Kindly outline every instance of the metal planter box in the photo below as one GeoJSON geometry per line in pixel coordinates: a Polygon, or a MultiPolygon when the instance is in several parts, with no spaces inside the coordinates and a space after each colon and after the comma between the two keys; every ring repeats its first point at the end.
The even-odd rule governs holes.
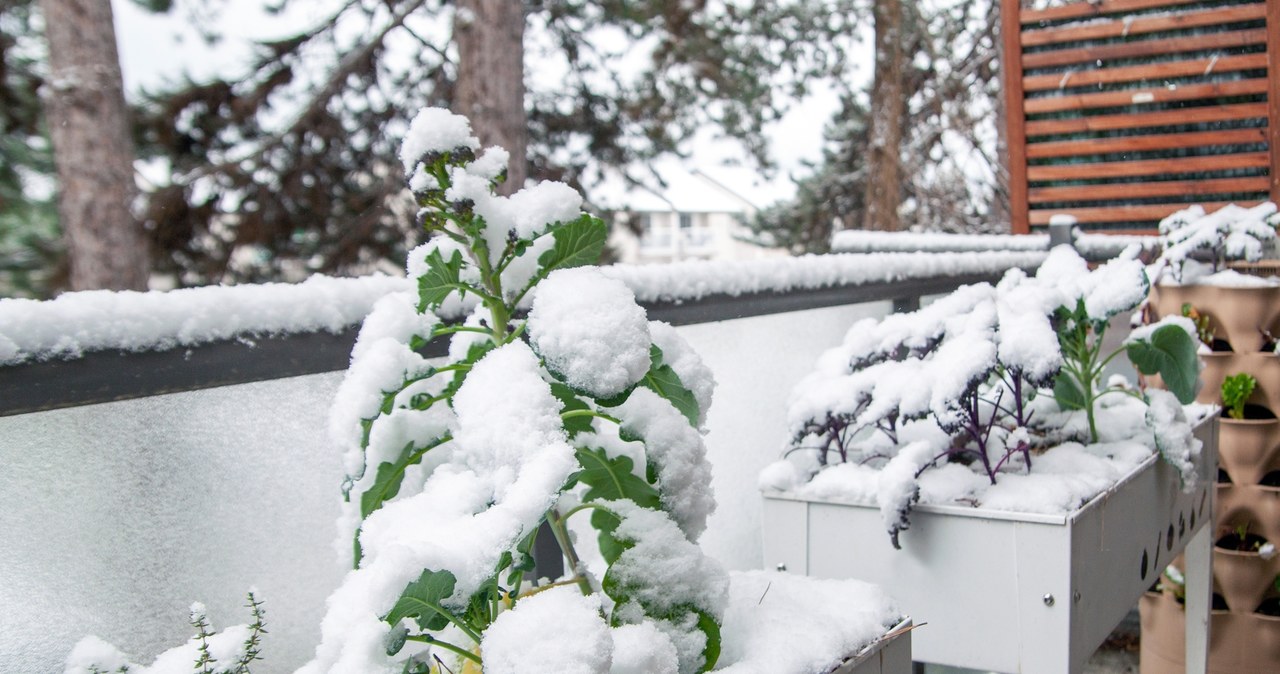
{"type": "Polygon", "coordinates": [[[919,626],[911,644],[916,661],[1010,673],[1076,673],[1177,554],[1187,550],[1188,661],[1203,664],[1211,593],[1209,572],[1217,459],[1215,417],[1195,429],[1204,446],[1197,468],[1200,477],[1194,492],[1182,493],[1177,471],[1154,455],[1110,489],[1068,515],[1058,516],[980,510],[958,506],[920,505],[911,512],[911,528],[901,534],[901,550],[892,549],[877,507],[802,500],[777,493],[765,495],[763,513],[764,564],[818,577],[859,579],[882,585],[919,626]]]}
{"type": "Polygon", "coordinates": [[[874,642],[833,670],[830,674],[912,674],[912,636],[913,626],[909,618],[892,629],[883,637],[874,642]]]}

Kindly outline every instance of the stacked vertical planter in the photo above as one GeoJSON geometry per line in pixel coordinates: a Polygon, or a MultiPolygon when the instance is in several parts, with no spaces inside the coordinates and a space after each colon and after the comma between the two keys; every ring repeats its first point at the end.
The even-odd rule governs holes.
{"type": "MultiPolygon", "coordinates": [[[[1226,377],[1242,372],[1252,375],[1258,383],[1247,403],[1245,419],[1220,418],[1218,443],[1220,467],[1214,523],[1216,527],[1213,559],[1214,607],[1210,620],[1210,672],[1242,674],[1280,672],[1280,592],[1275,583],[1280,570],[1280,555],[1268,556],[1257,550],[1264,540],[1280,547],[1280,421],[1273,415],[1280,410],[1280,361],[1268,336],[1280,334],[1280,287],[1222,287],[1195,285],[1153,287],[1150,307],[1157,317],[1180,314],[1185,303],[1209,318],[1217,344],[1231,348],[1203,354],[1204,367],[1199,402],[1221,403],[1221,385],[1226,377]]],[[[1142,626],[1141,667],[1142,674],[1161,674],[1184,671],[1183,655],[1184,612],[1173,583],[1164,583],[1163,591],[1147,593],[1141,601],[1142,626]]]]}

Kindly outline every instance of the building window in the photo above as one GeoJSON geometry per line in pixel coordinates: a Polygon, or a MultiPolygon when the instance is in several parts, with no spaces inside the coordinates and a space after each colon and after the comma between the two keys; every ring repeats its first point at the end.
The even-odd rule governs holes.
{"type": "Polygon", "coordinates": [[[691,229],[693,225],[693,219],[691,214],[687,213],[679,213],[679,225],[680,229],[685,230],[691,229]]]}

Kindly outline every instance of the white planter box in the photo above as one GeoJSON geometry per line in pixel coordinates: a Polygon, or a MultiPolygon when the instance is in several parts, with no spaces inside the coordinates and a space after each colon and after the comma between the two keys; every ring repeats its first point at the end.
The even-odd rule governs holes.
{"type": "Polygon", "coordinates": [[[835,669],[831,674],[911,674],[913,662],[912,655],[912,620],[906,619],[882,638],[874,642],[835,669]]]}
{"type": "Polygon", "coordinates": [[[1187,549],[1187,604],[1189,619],[1187,663],[1204,662],[1211,591],[1209,569],[1217,462],[1216,417],[1195,430],[1204,445],[1198,467],[1200,478],[1193,493],[1182,493],[1176,470],[1155,455],[1111,489],[1067,516],[1055,516],[979,510],[957,506],[920,505],[911,512],[911,528],[900,535],[901,550],[892,549],[877,507],[808,501],[782,495],[766,495],[763,512],[765,565],[824,578],[855,578],[882,585],[918,625],[911,648],[917,661],[1011,673],[1076,673],[1177,554],[1187,549]]]}

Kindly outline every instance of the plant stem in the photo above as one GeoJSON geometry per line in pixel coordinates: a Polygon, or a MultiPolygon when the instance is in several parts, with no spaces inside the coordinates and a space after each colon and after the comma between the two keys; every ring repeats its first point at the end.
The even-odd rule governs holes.
{"type": "Polygon", "coordinates": [[[560,415],[562,420],[566,420],[579,417],[588,417],[597,418],[612,422],[621,425],[623,421],[609,415],[588,409],[589,410],[574,410],[562,413],[560,415]]]}
{"type": "Polygon", "coordinates": [[[581,563],[569,535],[566,524],[566,518],[560,516],[557,509],[553,508],[547,512],[547,520],[553,532],[554,536],[571,568],[574,578],[584,595],[590,595],[594,591],[588,579],[581,572],[581,563]]]}
{"type": "Polygon", "coordinates": [[[458,655],[471,660],[478,664],[482,664],[481,658],[470,651],[448,642],[436,638],[427,633],[422,635],[407,635],[406,640],[419,642],[441,647],[458,655]]]}

